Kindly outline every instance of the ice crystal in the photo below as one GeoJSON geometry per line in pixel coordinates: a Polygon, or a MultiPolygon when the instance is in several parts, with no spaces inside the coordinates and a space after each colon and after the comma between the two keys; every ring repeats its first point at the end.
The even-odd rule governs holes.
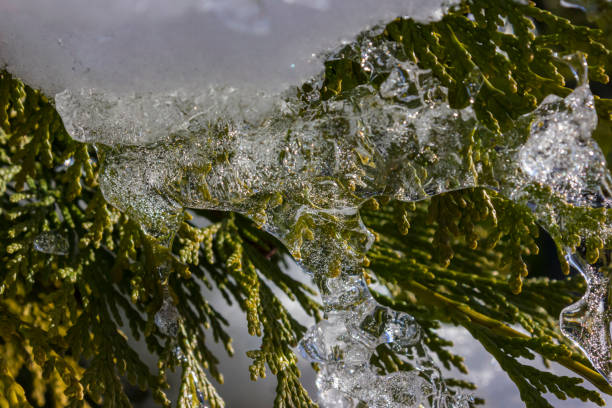
{"type": "MultiPolygon", "coordinates": [[[[56,97],[57,108],[73,138],[97,144],[101,159],[100,188],[109,202],[143,224],[145,230],[168,243],[181,220],[183,207],[236,211],[251,217],[263,228],[278,237],[306,270],[312,273],[321,295],[327,318],[310,329],[299,345],[306,357],[322,366],[317,380],[322,404],[331,407],[351,407],[363,402],[371,407],[467,407],[469,398],[449,393],[440,374],[421,344],[419,326],[410,315],[392,310],[377,303],[369,291],[362,274],[364,256],[374,239],[359,217],[360,206],[372,196],[385,196],[404,201],[420,200],[452,190],[474,187],[488,187],[521,205],[530,207],[541,226],[564,237],[572,224],[563,206],[607,207],[606,180],[610,176],[601,151],[590,136],[597,122],[592,96],[584,79],[568,97],[547,97],[535,111],[517,119],[512,131],[497,137],[479,123],[471,105],[455,110],[448,104],[448,91],[431,73],[397,57],[397,45],[365,34],[341,50],[342,58],[357,62],[371,78],[384,78],[376,88],[371,81],[323,101],[316,89],[322,79],[318,76],[300,90],[269,99],[266,108],[253,113],[237,107],[228,115],[203,95],[187,92],[119,97],[99,90],[67,91],[56,97]],[[414,371],[380,375],[369,364],[374,349],[384,343],[413,360],[414,371]],[[488,164],[471,156],[475,135],[492,143],[488,164]]],[[[607,322],[607,281],[594,279],[590,268],[582,268],[591,286],[584,300],[564,311],[561,329],[584,349],[596,368],[609,379],[610,336],[607,322]]],[[[477,95],[482,76],[475,70],[464,85],[469,96],[477,95]]],[[[610,229],[603,221],[596,232],[605,240],[610,229]]],[[[341,57],[332,53],[329,62],[341,57]]]]}
{"type": "Polygon", "coordinates": [[[65,234],[57,231],[46,231],[41,233],[33,240],[33,248],[37,251],[48,254],[59,255],[68,255],[70,247],[68,239],[65,234]]]}

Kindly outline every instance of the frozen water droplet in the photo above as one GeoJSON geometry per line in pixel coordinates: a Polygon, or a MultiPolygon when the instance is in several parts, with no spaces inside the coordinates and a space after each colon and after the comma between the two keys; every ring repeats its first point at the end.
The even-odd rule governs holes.
{"type": "Polygon", "coordinates": [[[57,231],[46,231],[39,234],[33,241],[33,246],[35,250],[44,253],[56,255],[68,255],[70,246],[66,235],[57,231]]]}
{"type": "Polygon", "coordinates": [[[202,390],[196,373],[191,369],[189,369],[187,377],[192,381],[193,385],[194,386],[189,388],[193,398],[189,402],[189,408],[207,408],[205,401],[204,394],[202,390]]]}
{"type": "Polygon", "coordinates": [[[467,92],[469,99],[469,103],[472,104],[475,102],[476,97],[480,91],[483,82],[483,78],[481,73],[479,69],[475,68],[466,76],[463,82],[467,92]]]}
{"type": "Polygon", "coordinates": [[[170,298],[167,297],[163,299],[162,305],[155,315],[154,320],[156,325],[162,334],[169,337],[174,338],[178,333],[180,314],[176,307],[170,298]]]}
{"type": "Polygon", "coordinates": [[[68,168],[74,164],[74,157],[69,157],[68,159],[64,160],[64,162],[60,165],[55,167],[54,171],[58,172],[67,170],[68,168]]]}
{"type": "MultiPolygon", "coordinates": [[[[187,362],[187,358],[179,346],[175,346],[173,350],[173,354],[176,359],[179,363],[183,363],[187,362]]],[[[156,324],[159,328],[159,326],[156,321],[156,324]]]]}

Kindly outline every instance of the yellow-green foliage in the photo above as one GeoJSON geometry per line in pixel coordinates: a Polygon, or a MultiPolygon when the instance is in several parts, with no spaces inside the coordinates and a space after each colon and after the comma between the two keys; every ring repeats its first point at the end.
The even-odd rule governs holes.
{"type": "MultiPolygon", "coordinates": [[[[178,407],[193,406],[195,383],[212,407],[224,406],[209,377],[222,382],[217,357],[207,348],[210,340],[222,343],[230,356],[234,352],[224,319],[203,296],[200,285],[219,291],[228,302],[236,302],[245,314],[249,334],[262,337],[260,349],[249,351],[251,378],[265,377],[267,367],[278,379],[275,407],[309,407],[314,405],[300,384],[293,347],[305,331],[277,299],[270,285],[276,286],[310,315],[321,318],[311,289],[285,275],[281,268],[286,250],[242,216],[201,211],[195,213],[211,221],[207,227],[197,227],[186,213],[171,249],[164,248],[128,217],[106,203],[97,185],[98,165],[93,149],[68,137],[55,110],[43,95],[5,72],[0,72],[0,407],[62,406],[83,407],[93,403],[109,407],[130,407],[123,380],[150,390],[158,403],[168,407],[166,372],[180,367],[183,374],[178,407]],[[176,340],[162,334],[153,321],[164,297],[159,268],[167,269],[169,292],[182,316],[176,340]],[[43,230],[58,234],[69,241],[69,255],[46,254],[33,250],[33,241],[43,230]],[[144,339],[149,352],[159,357],[158,372],[151,372],[127,342],[126,335],[144,339]],[[183,358],[174,352],[178,343],[183,358]]],[[[427,347],[447,366],[467,371],[460,358],[447,350],[453,344],[435,333],[439,321],[465,326],[487,349],[516,384],[527,407],[550,407],[541,395],[549,390],[560,398],[573,397],[602,404],[601,396],[578,385],[584,377],[602,392],[612,394],[612,389],[562,336],[555,323],[560,310],[585,288],[576,278],[559,281],[528,277],[523,255],[537,253],[537,229],[529,212],[485,190],[473,189],[445,194],[418,205],[372,200],[363,211],[366,223],[379,238],[364,262],[369,277],[387,285],[393,297],[377,296],[381,302],[413,314],[424,329],[427,347]],[[557,376],[520,364],[517,357],[533,358],[536,354],[574,370],[575,378],[557,376]],[[520,325],[524,332],[511,328],[520,325]]],[[[575,24],[533,6],[501,1],[471,0],[438,22],[425,25],[401,18],[388,24],[381,36],[402,44],[404,56],[431,70],[449,89],[451,106],[460,108],[469,104],[471,76],[478,75],[485,82],[474,103],[478,117],[491,131],[491,136],[475,135],[473,144],[463,154],[471,164],[488,170],[496,135],[522,114],[532,110],[548,93],[567,95],[564,70],[552,53],[582,51],[588,55],[590,79],[605,82],[610,65],[610,34],[575,24]],[[497,29],[507,23],[512,25],[514,35],[497,29]]],[[[360,66],[341,58],[327,63],[322,97],[337,97],[366,80],[360,66]]],[[[608,215],[601,210],[581,210],[558,203],[559,209],[570,213],[581,233],[608,215]]],[[[600,123],[597,134],[604,150],[609,148],[611,100],[596,100],[600,123]]],[[[409,363],[382,346],[373,362],[384,372],[410,368],[409,363]]],[[[291,250],[298,255],[302,240],[317,239],[305,221],[291,250]]],[[[591,262],[607,244],[590,235],[586,242],[591,262]]],[[[572,233],[563,241],[571,248],[579,244],[572,233]]],[[[473,389],[470,383],[450,380],[449,384],[473,389]]]]}

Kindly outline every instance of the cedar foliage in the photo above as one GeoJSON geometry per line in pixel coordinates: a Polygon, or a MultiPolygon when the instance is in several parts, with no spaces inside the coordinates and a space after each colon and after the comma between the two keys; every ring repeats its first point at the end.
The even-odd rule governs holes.
{"type": "MultiPolygon", "coordinates": [[[[313,290],[284,274],[282,267],[287,250],[247,219],[235,214],[200,211],[187,212],[171,249],[164,248],[124,214],[106,203],[97,184],[99,167],[94,148],[70,139],[48,97],[4,71],[0,75],[0,407],[131,407],[123,385],[125,380],[151,391],[159,405],[168,407],[166,371],[183,370],[178,407],[195,407],[203,397],[212,408],[225,406],[214,387],[214,381],[223,382],[217,358],[209,349],[210,342],[221,342],[230,356],[234,353],[225,318],[202,296],[201,286],[220,292],[227,302],[238,304],[245,315],[249,334],[261,337],[261,348],[246,352],[253,361],[250,371],[253,381],[270,371],[278,379],[275,407],[310,407],[315,405],[301,385],[293,348],[306,330],[273,294],[272,284],[298,303],[308,315],[322,318],[313,290]],[[154,324],[154,315],[162,305],[164,290],[157,271],[164,267],[171,294],[182,316],[176,340],[168,337],[154,324]],[[33,250],[34,240],[43,232],[67,239],[68,255],[48,254],[33,250]],[[144,339],[149,352],[159,357],[158,371],[151,372],[127,341],[126,327],[135,340],[144,339]],[[190,213],[211,221],[203,228],[192,221],[190,213]],[[178,359],[173,347],[179,346],[183,357],[178,359]]],[[[434,332],[441,322],[464,326],[498,362],[517,387],[526,407],[552,407],[541,395],[549,391],[559,398],[577,398],[603,405],[600,395],[579,385],[585,379],[602,392],[612,395],[612,387],[592,369],[585,357],[560,334],[557,321],[560,310],[584,292],[584,282],[578,277],[556,280],[530,276],[523,256],[538,253],[538,228],[528,210],[480,188],[447,193],[414,205],[380,199],[361,210],[365,223],[379,237],[368,255],[368,276],[389,288],[391,298],[375,292],[379,302],[414,315],[424,329],[426,346],[446,367],[468,372],[461,357],[448,350],[453,343],[434,332]],[[576,377],[562,377],[524,365],[517,359],[538,357],[561,364],[574,372],[576,377]]],[[[611,60],[610,3],[590,26],[578,25],[531,4],[469,0],[437,22],[423,24],[401,18],[389,23],[380,38],[401,43],[404,57],[431,71],[449,90],[450,106],[460,109],[469,103],[468,77],[477,69],[485,80],[474,104],[478,118],[493,132],[505,132],[515,118],[534,109],[547,94],[567,95],[571,90],[565,83],[572,75],[554,55],[581,52],[588,58],[590,80],[607,83],[611,60]],[[509,23],[513,33],[498,30],[509,23]]],[[[338,98],[363,82],[381,83],[382,78],[368,78],[346,49],[346,57],[328,61],[320,91],[322,98],[338,98]]],[[[599,126],[595,135],[608,158],[612,152],[612,100],[596,98],[599,126]]],[[[381,346],[373,360],[382,373],[410,368],[410,363],[381,346]]],[[[477,138],[471,154],[485,166],[492,146],[477,138]]],[[[587,244],[591,262],[609,245],[592,237],[587,244]]],[[[582,227],[609,215],[585,211],[581,216],[582,227]]],[[[450,385],[473,389],[473,384],[449,380],[450,385]]],[[[579,245],[571,236],[565,238],[570,248],[579,245]]],[[[566,273],[570,270],[559,252],[566,273]]]]}

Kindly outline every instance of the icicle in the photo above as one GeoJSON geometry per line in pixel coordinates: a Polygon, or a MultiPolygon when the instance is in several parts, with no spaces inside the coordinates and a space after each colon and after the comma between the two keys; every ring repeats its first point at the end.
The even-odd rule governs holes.
{"type": "MultiPolygon", "coordinates": [[[[98,145],[102,156],[100,187],[106,199],[141,224],[147,232],[167,241],[179,224],[183,207],[236,211],[257,219],[261,226],[281,240],[305,269],[311,272],[320,291],[327,318],[310,329],[300,344],[305,355],[322,366],[318,382],[323,404],[332,407],[349,407],[362,402],[371,407],[467,407],[468,396],[452,397],[419,339],[420,328],[411,316],[376,304],[363,279],[362,261],[374,238],[361,221],[358,208],[372,196],[386,196],[404,201],[415,201],[453,190],[474,187],[491,188],[520,205],[531,208],[540,225],[563,237],[572,226],[571,206],[596,207],[606,203],[602,187],[609,176],[603,155],[590,136],[597,122],[593,99],[583,74],[577,88],[565,98],[549,95],[535,111],[518,119],[512,131],[499,138],[480,125],[471,106],[455,110],[448,105],[448,90],[428,71],[418,68],[414,63],[397,59],[399,44],[378,39],[366,33],[342,49],[342,56],[330,55],[329,62],[339,58],[354,60],[373,78],[386,78],[378,89],[367,83],[345,93],[344,97],[320,101],[317,91],[267,98],[266,110],[246,111],[243,106],[215,108],[214,100],[185,92],[118,99],[112,94],[97,91],[65,92],[56,97],[57,107],[71,136],[98,145]],[[413,359],[415,371],[380,376],[368,363],[375,348],[384,343],[413,359]],[[495,142],[487,163],[478,162],[470,155],[475,134],[495,142]]],[[[464,85],[468,100],[473,100],[483,79],[476,69],[464,85]]],[[[578,334],[571,335],[603,374],[605,366],[578,334]]],[[[604,222],[597,227],[604,242],[609,237],[610,227],[604,222]]],[[[602,356],[609,355],[610,341],[600,342],[602,356]]],[[[321,76],[308,85],[316,90],[321,76]]]]}

